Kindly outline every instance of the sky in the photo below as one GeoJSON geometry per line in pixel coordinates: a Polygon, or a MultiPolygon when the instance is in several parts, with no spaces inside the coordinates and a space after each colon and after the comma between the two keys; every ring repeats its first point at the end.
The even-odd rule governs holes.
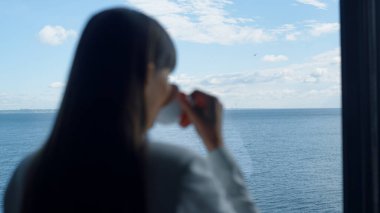
{"type": "Polygon", "coordinates": [[[0,2],[0,110],[35,109],[58,109],[62,97],[78,40],[86,23],[93,14],[107,8],[116,7],[130,7],[143,12],[157,19],[169,33],[174,40],[178,55],[178,64],[170,79],[184,91],[188,93],[197,88],[217,96],[226,108],[339,108],[341,95],[340,67],[339,14],[339,0],[168,0],[90,0],[72,1],[42,0],[38,1],[14,0],[0,2]]]}

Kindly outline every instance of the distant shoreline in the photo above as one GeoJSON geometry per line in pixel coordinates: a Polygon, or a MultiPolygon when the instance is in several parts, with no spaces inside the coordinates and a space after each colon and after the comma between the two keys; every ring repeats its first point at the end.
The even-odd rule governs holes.
{"type": "MultiPolygon", "coordinates": [[[[249,110],[320,110],[327,109],[325,110],[331,109],[329,110],[333,109],[338,110],[343,108],[225,108],[225,110],[230,111],[249,110]]],[[[0,113],[54,113],[58,111],[58,109],[15,109],[11,110],[0,110],[0,113]]]]}
{"type": "Polygon", "coordinates": [[[225,110],[313,110],[330,109],[342,109],[341,107],[339,108],[225,108],[225,110]]]}
{"type": "Polygon", "coordinates": [[[58,111],[57,109],[16,109],[12,110],[0,110],[0,113],[54,113],[58,111]]]}

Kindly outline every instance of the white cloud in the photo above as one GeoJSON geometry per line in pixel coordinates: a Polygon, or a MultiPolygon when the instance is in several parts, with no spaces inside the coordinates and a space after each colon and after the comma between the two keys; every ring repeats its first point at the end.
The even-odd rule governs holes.
{"type": "Polygon", "coordinates": [[[315,7],[319,9],[327,9],[327,4],[319,0],[296,0],[298,3],[310,5],[315,7]]]}
{"type": "Polygon", "coordinates": [[[317,82],[332,83],[340,83],[340,48],[336,48],[331,50],[318,54],[310,58],[307,62],[298,64],[292,64],[281,67],[253,71],[247,72],[229,73],[214,75],[209,75],[198,77],[183,74],[170,76],[170,81],[186,87],[206,86],[247,85],[254,83],[266,83],[270,82],[283,83],[303,83],[308,82],[304,79],[315,78],[317,82]]]}
{"type": "Polygon", "coordinates": [[[341,61],[340,50],[339,48],[336,48],[329,51],[327,51],[323,53],[316,55],[313,57],[312,58],[313,61],[320,63],[324,63],[330,65],[340,65],[341,61]]]}
{"type": "Polygon", "coordinates": [[[303,33],[297,27],[295,24],[285,24],[273,30],[274,33],[278,36],[284,36],[285,40],[290,41],[294,41],[298,40],[298,39],[303,33]]]}
{"type": "Polygon", "coordinates": [[[262,61],[269,62],[278,62],[287,61],[288,59],[288,57],[284,55],[265,55],[262,59],[262,61]]]}
{"type": "Polygon", "coordinates": [[[30,109],[57,109],[62,98],[62,91],[58,90],[50,90],[46,89],[48,90],[35,92],[26,91],[22,92],[2,93],[0,91],[0,110],[7,110],[30,109]]]}
{"type": "Polygon", "coordinates": [[[61,88],[62,88],[66,85],[64,83],[60,82],[52,82],[49,86],[49,87],[54,89],[61,88]]]}
{"type": "MultiPolygon", "coordinates": [[[[309,35],[316,37],[321,35],[338,31],[339,27],[339,23],[319,23],[315,21],[309,22],[305,25],[287,23],[278,27],[270,28],[261,27],[255,20],[249,17],[236,17],[227,11],[227,6],[232,6],[235,2],[228,0],[196,0],[192,1],[176,0],[125,0],[128,5],[144,12],[156,18],[168,31],[174,38],[179,40],[207,44],[213,43],[227,45],[243,43],[246,44],[251,44],[267,42],[279,40],[292,41],[299,40],[309,35]]],[[[327,5],[319,0],[297,0],[299,3],[311,5],[321,9],[326,9],[327,5]]]]}
{"type": "Polygon", "coordinates": [[[321,36],[322,34],[326,34],[335,32],[339,31],[340,27],[339,23],[335,22],[331,23],[314,23],[307,26],[312,29],[309,31],[312,36],[321,36]]]}
{"type": "Polygon", "coordinates": [[[148,14],[153,16],[159,20],[174,38],[181,40],[200,43],[216,43],[224,45],[238,43],[257,43],[275,40],[274,34],[269,30],[247,25],[255,21],[251,18],[235,17],[229,14],[225,9],[226,6],[234,3],[228,0],[188,1],[175,0],[177,1],[163,0],[150,1],[148,0],[126,0],[130,5],[139,9],[148,14]]]}
{"type": "MultiPolygon", "coordinates": [[[[175,73],[170,77],[170,81],[179,85],[180,89],[188,93],[195,89],[201,89],[219,97],[226,108],[277,108],[324,107],[340,107],[340,49],[336,48],[316,55],[303,63],[292,64],[269,69],[255,70],[204,76],[202,75],[198,76],[187,74],[175,73]]],[[[19,109],[21,108],[38,109],[58,108],[63,92],[61,89],[47,89],[34,94],[26,90],[24,93],[5,93],[0,92],[0,109],[19,109]]],[[[64,86],[62,82],[52,82],[49,87],[56,88],[60,88],[64,86]]]]}
{"type": "Polygon", "coordinates": [[[293,33],[286,34],[285,39],[289,41],[296,41],[301,34],[301,32],[291,32],[293,33]]]}
{"type": "Polygon", "coordinates": [[[292,64],[275,68],[242,72],[202,76],[195,76],[187,74],[174,74],[170,80],[179,85],[182,90],[188,93],[195,89],[201,89],[219,97],[227,108],[236,107],[255,107],[270,108],[303,107],[340,107],[340,49],[336,48],[311,57],[307,62],[296,64],[292,64]]]}
{"type": "Polygon", "coordinates": [[[278,34],[287,33],[295,30],[296,28],[294,24],[284,24],[279,27],[272,30],[274,33],[278,34]]]}
{"type": "Polygon", "coordinates": [[[326,96],[330,97],[335,96],[339,96],[341,93],[341,87],[339,85],[335,85],[324,89],[314,89],[306,91],[305,92],[303,95],[304,96],[318,96],[316,97],[323,95],[321,96],[326,96]]]}
{"type": "Polygon", "coordinates": [[[54,26],[50,25],[46,25],[40,30],[38,34],[39,40],[43,43],[54,46],[60,45],[64,43],[67,39],[71,38],[76,37],[77,34],[75,30],[70,29],[66,29],[63,27],[58,25],[54,26]]]}
{"type": "Polygon", "coordinates": [[[275,71],[276,72],[282,72],[284,76],[283,79],[289,82],[300,83],[315,83],[340,84],[340,51],[339,47],[334,49],[330,50],[314,56],[308,61],[304,63],[298,64],[293,64],[288,66],[284,69],[275,71]]]}
{"type": "Polygon", "coordinates": [[[278,28],[273,30],[274,34],[279,38],[283,37],[286,41],[293,41],[302,40],[310,38],[310,36],[314,37],[318,37],[323,35],[326,34],[330,34],[338,32],[340,29],[340,24],[337,22],[333,22],[327,23],[319,22],[315,20],[305,20],[300,23],[296,24],[286,24],[278,28]]]}

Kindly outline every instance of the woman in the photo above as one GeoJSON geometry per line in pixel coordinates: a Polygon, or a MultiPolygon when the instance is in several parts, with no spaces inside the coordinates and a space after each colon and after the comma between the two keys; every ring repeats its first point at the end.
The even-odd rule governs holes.
{"type": "Polygon", "coordinates": [[[18,167],[9,183],[4,202],[5,213],[14,212],[168,212],[255,212],[253,204],[250,200],[239,170],[223,147],[221,128],[221,115],[222,107],[216,98],[198,91],[191,95],[194,103],[190,104],[189,100],[173,86],[168,83],[168,76],[175,66],[176,58],[174,45],[165,30],[154,20],[141,13],[128,9],[116,8],[101,12],[92,17],[85,29],[78,45],[64,97],[51,134],[46,143],[40,150],[26,158],[18,167]],[[193,123],[210,153],[208,159],[204,159],[193,153],[179,147],[156,143],[148,143],[145,138],[146,132],[153,124],[159,110],[175,98],[179,100],[184,115],[180,125],[185,126],[193,123]]]}

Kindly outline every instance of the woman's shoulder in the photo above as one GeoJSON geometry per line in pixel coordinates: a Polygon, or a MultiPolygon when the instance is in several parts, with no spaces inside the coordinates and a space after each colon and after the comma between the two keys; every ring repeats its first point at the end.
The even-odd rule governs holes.
{"type": "Polygon", "coordinates": [[[150,142],[147,147],[147,181],[148,199],[152,212],[175,212],[179,202],[180,195],[184,189],[183,182],[185,178],[189,176],[189,170],[193,162],[204,161],[204,158],[190,150],[180,146],[158,142],[150,142]]]}
{"type": "Polygon", "coordinates": [[[149,143],[147,152],[148,154],[148,161],[152,161],[155,162],[157,161],[164,162],[172,164],[181,165],[183,166],[188,164],[192,161],[197,160],[203,160],[204,158],[200,155],[191,150],[181,146],[166,143],[158,142],[153,142],[149,143]]]}
{"type": "Polygon", "coordinates": [[[7,187],[5,191],[4,198],[3,203],[4,201],[4,212],[20,212],[21,200],[22,195],[23,193],[25,182],[26,174],[32,162],[36,156],[38,152],[33,152],[22,159],[20,162],[16,167],[8,183],[7,187]]]}

